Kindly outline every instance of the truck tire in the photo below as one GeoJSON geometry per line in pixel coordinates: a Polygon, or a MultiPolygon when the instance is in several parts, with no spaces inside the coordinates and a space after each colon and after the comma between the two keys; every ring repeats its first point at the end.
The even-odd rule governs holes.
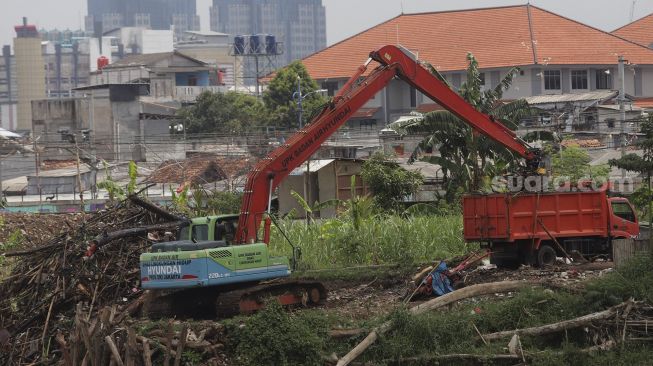
{"type": "Polygon", "coordinates": [[[537,255],[537,265],[540,267],[550,266],[555,264],[556,259],[557,255],[555,250],[549,245],[545,244],[540,246],[537,255]]]}

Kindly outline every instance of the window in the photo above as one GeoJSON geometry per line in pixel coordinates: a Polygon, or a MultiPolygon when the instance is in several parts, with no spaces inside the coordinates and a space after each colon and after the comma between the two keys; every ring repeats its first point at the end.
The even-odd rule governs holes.
{"type": "Polygon", "coordinates": [[[202,241],[207,241],[208,239],[208,225],[204,224],[202,225],[196,225],[192,227],[192,236],[191,240],[202,241]]]}
{"type": "Polygon", "coordinates": [[[561,74],[560,70],[545,70],[543,74],[544,76],[544,86],[545,90],[561,90],[561,74]]]}
{"type": "Polygon", "coordinates": [[[328,96],[334,96],[336,92],[338,89],[338,82],[336,81],[326,81],[322,83],[322,89],[326,89],[327,91],[328,96]]]}
{"type": "Polygon", "coordinates": [[[587,71],[585,70],[572,70],[571,73],[571,83],[572,89],[588,89],[588,78],[587,71]]]}
{"type": "Polygon", "coordinates": [[[602,69],[600,70],[596,70],[596,76],[595,74],[596,82],[596,89],[611,89],[612,87],[612,81],[611,74],[609,69],[602,69]]]}
{"type": "Polygon", "coordinates": [[[416,88],[411,86],[410,89],[410,104],[411,108],[415,108],[417,105],[417,93],[416,88]]]}
{"type": "Polygon", "coordinates": [[[623,219],[632,222],[636,221],[634,212],[628,203],[624,202],[612,202],[612,209],[614,215],[623,219]]]}
{"type": "Polygon", "coordinates": [[[610,128],[614,128],[615,126],[615,119],[613,118],[609,118],[605,120],[607,124],[607,127],[610,128]]]}
{"type": "Polygon", "coordinates": [[[197,82],[198,82],[197,76],[193,75],[192,75],[188,77],[188,86],[197,86],[197,82]]]}

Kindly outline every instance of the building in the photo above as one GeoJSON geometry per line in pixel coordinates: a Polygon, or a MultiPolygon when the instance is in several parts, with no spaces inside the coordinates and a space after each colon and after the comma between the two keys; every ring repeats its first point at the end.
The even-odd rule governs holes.
{"type": "MultiPolygon", "coordinates": [[[[481,77],[485,88],[494,88],[513,66],[521,67],[511,86],[504,96],[507,100],[540,95],[582,93],[615,89],[620,83],[617,70],[618,55],[623,55],[632,64],[625,75],[626,92],[635,97],[653,96],[653,51],[643,46],[531,5],[411,14],[402,14],[307,57],[303,61],[312,77],[333,95],[368,57],[369,52],[387,44],[400,44],[415,54],[420,61],[429,63],[442,73],[454,88],[459,88],[466,79],[467,55],[470,51],[478,61],[482,72],[481,77]]],[[[398,79],[393,81],[365,105],[372,112],[362,117],[368,123],[376,123],[378,129],[432,102],[418,91],[398,79]]],[[[362,126],[355,120],[349,122],[351,126],[362,126]]]]}
{"type": "Polygon", "coordinates": [[[232,35],[263,34],[271,34],[276,36],[278,41],[283,42],[283,48],[284,54],[278,57],[279,67],[318,51],[326,47],[326,21],[325,8],[320,0],[214,0],[210,11],[211,17],[211,30],[232,35]]]}
{"type": "Polygon", "coordinates": [[[88,8],[88,14],[85,21],[87,31],[101,34],[105,31],[125,27],[142,27],[157,30],[167,30],[174,29],[175,35],[180,37],[186,30],[200,30],[200,23],[196,8],[196,0],[87,0],[88,8]]]}
{"type": "MultiPolygon", "coordinates": [[[[235,59],[230,54],[230,38],[228,34],[210,31],[186,31],[181,39],[178,39],[175,45],[175,49],[184,54],[207,64],[217,72],[215,84],[230,87],[234,87],[237,76],[235,59]]],[[[240,75],[243,70],[239,70],[240,75]]]]}
{"type": "Polygon", "coordinates": [[[6,129],[15,130],[17,126],[17,103],[18,97],[17,93],[16,68],[15,59],[11,53],[11,46],[5,45],[2,49],[2,58],[0,58],[0,126],[6,129]]]}
{"type": "MultiPolygon", "coordinates": [[[[286,215],[292,211],[299,218],[305,217],[306,213],[299,202],[294,198],[291,192],[296,192],[312,205],[316,202],[325,202],[331,200],[346,200],[351,198],[351,187],[352,175],[356,180],[356,194],[363,196],[370,192],[364,184],[361,176],[362,160],[350,159],[320,159],[307,162],[292,171],[280,184],[278,190],[279,214],[286,215]]],[[[336,213],[336,207],[325,207],[320,210],[319,217],[323,218],[334,217],[336,213]]]]}
{"type": "Polygon", "coordinates": [[[177,51],[129,56],[111,64],[91,75],[91,85],[138,84],[145,84],[149,90],[148,95],[150,100],[183,102],[193,100],[204,91],[226,91],[226,87],[217,85],[217,73],[207,64],[177,51]]]}
{"type": "Polygon", "coordinates": [[[44,62],[41,47],[41,39],[35,25],[27,25],[27,18],[23,18],[23,24],[15,27],[17,36],[14,40],[15,63],[17,87],[17,122],[15,128],[18,131],[31,131],[32,118],[31,111],[31,100],[46,98],[46,92],[44,62]]]}

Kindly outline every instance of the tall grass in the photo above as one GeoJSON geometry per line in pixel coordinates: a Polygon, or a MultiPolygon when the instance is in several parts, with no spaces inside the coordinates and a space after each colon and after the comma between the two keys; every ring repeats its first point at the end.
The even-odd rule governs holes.
{"type": "Polygon", "coordinates": [[[462,219],[460,215],[449,215],[445,216],[419,216],[411,217],[389,216],[376,216],[364,220],[357,230],[349,220],[339,218],[322,220],[313,224],[308,224],[304,221],[294,220],[284,220],[279,222],[279,227],[272,227],[271,246],[273,254],[291,256],[292,252],[288,243],[280,231],[283,230],[293,244],[301,248],[302,256],[299,264],[301,269],[316,269],[358,265],[397,263],[412,263],[418,261],[430,261],[464,254],[477,247],[475,244],[468,244],[464,242],[462,234],[462,219]]]}

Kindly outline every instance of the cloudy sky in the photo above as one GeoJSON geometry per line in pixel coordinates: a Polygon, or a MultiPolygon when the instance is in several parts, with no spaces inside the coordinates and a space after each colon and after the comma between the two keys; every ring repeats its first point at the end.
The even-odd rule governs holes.
{"type": "MultiPolygon", "coordinates": [[[[327,14],[327,43],[332,44],[401,13],[402,9],[406,13],[523,4],[527,0],[402,0],[323,0],[327,14]]],[[[20,23],[23,16],[27,16],[30,23],[35,24],[40,28],[78,29],[83,27],[83,19],[86,12],[86,0],[0,0],[2,11],[0,11],[0,44],[9,44],[14,35],[13,26],[20,23]]],[[[629,0],[531,0],[532,4],[607,31],[610,31],[628,22],[633,1],[629,0]]],[[[635,4],[634,19],[639,18],[653,12],[653,0],[637,0],[635,4]]],[[[201,18],[203,29],[208,29],[208,10],[212,0],[197,0],[199,14],[201,18]]]]}

